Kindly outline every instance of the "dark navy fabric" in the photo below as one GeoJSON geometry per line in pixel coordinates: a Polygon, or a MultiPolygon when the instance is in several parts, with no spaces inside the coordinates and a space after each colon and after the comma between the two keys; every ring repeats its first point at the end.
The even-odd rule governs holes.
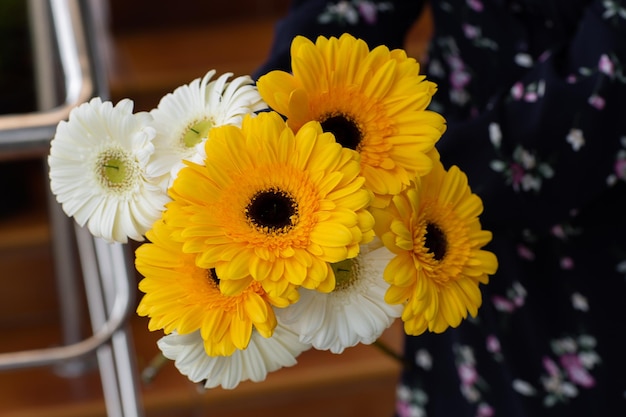
{"type": "MultiPolygon", "coordinates": [[[[482,197],[485,207],[481,220],[485,229],[493,231],[494,239],[487,248],[497,254],[500,266],[489,285],[483,286],[483,304],[477,317],[441,335],[429,334],[406,338],[405,355],[409,363],[398,383],[397,415],[447,417],[626,416],[626,0],[449,0],[430,2],[435,30],[422,72],[439,86],[430,108],[446,116],[449,128],[437,145],[446,168],[454,164],[467,173],[473,190],[482,197]]],[[[289,70],[289,46],[295,34],[312,38],[349,32],[367,41],[371,48],[383,43],[391,48],[403,48],[406,34],[423,9],[423,1],[323,1],[294,1],[288,15],[278,24],[273,50],[257,76],[271,69],[289,70]]]]}

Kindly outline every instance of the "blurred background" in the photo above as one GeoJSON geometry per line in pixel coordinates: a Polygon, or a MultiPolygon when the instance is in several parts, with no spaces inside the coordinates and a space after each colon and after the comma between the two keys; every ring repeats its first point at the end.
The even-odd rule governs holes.
{"type": "MultiPolygon", "coordinates": [[[[205,74],[209,69],[243,75],[252,73],[264,60],[269,50],[276,22],[288,11],[289,0],[256,0],[156,2],[152,0],[81,0],[76,3],[89,8],[89,14],[79,16],[88,30],[96,55],[90,57],[97,73],[96,93],[115,101],[128,97],[135,101],[135,110],[151,110],[164,94],[205,74]]],[[[350,349],[340,356],[314,351],[303,353],[297,366],[272,373],[264,383],[243,383],[232,392],[219,389],[204,391],[181,375],[168,362],[151,381],[141,379],[141,373],[158,354],[156,343],[161,334],[147,330],[147,320],[136,316],[133,310],[125,330],[141,412],[147,416],[258,416],[391,416],[399,365],[374,347],[360,346],[350,349]]],[[[39,146],[14,147],[4,143],[0,134],[0,334],[0,355],[73,343],[92,334],[86,290],[82,280],[73,280],[71,292],[58,281],[59,267],[78,269],[75,258],[60,256],[51,216],[54,209],[48,190],[45,141],[39,146]]],[[[0,369],[0,417],[107,416],[107,410],[98,363],[93,353],[70,363],[14,369],[0,369]]],[[[40,66],[55,68],[59,65],[56,51],[33,35],[39,20],[49,12],[49,0],[0,0],[0,132],[6,128],[5,118],[51,110],[60,104],[53,99],[42,100],[40,66]]],[[[407,53],[419,59],[423,55],[430,31],[427,15],[415,25],[407,40],[407,53]]],[[[394,325],[384,336],[388,344],[399,351],[402,344],[401,329],[394,325]]],[[[65,86],[47,84],[43,84],[54,93],[65,86]]],[[[75,253],[75,242],[63,249],[75,253]]]]}

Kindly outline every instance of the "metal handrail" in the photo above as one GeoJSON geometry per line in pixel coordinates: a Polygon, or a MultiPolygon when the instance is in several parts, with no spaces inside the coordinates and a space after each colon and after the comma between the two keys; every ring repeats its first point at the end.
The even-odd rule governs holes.
{"type": "Polygon", "coordinates": [[[79,0],[49,0],[51,16],[54,22],[53,27],[55,37],[58,43],[59,58],[65,87],[65,94],[62,104],[49,110],[18,114],[0,115],[0,151],[8,150],[15,152],[33,147],[46,145],[53,136],[57,124],[68,116],[72,108],[90,99],[95,89],[88,52],[85,29],[81,24],[79,0]]]}
{"type": "MultiPolygon", "coordinates": [[[[0,353],[0,371],[5,370],[36,367],[56,364],[67,360],[81,357],[93,352],[101,346],[110,341],[114,334],[126,324],[133,305],[133,293],[131,287],[131,281],[128,277],[127,271],[117,270],[112,276],[117,294],[107,321],[89,337],[79,342],[63,346],[4,353],[0,353]]],[[[86,249],[82,256],[82,261],[87,265],[96,265],[97,260],[107,262],[116,268],[124,268],[127,264],[122,244],[112,244],[96,245],[93,252],[93,238],[86,229],[77,228],[76,232],[79,246],[86,249]]]]}
{"type": "MultiPolygon", "coordinates": [[[[65,94],[63,104],[50,110],[32,113],[0,116],[0,155],[23,150],[48,143],[51,139],[57,124],[68,116],[71,109],[91,98],[95,91],[95,85],[88,53],[88,47],[85,29],[82,25],[79,0],[49,0],[50,10],[52,17],[55,37],[58,43],[59,56],[65,84],[65,94]]],[[[116,333],[125,325],[133,307],[134,298],[128,271],[124,270],[128,262],[121,244],[101,245],[89,234],[87,230],[76,226],[75,230],[83,267],[104,262],[111,264],[115,270],[112,277],[104,277],[114,281],[116,296],[106,320],[95,330],[91,336],[75,343],[57,347],[0,353],[0,371],[14,369],[51,365],[81,357],[93,352],[111,340],[116,333]]],[[[97,281],[98,271],[87,269],[83,272],[97,281]]]]}

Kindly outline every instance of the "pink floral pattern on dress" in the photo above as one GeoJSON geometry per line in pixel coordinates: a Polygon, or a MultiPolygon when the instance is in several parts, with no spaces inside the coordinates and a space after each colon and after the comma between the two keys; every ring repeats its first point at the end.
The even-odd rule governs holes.
{"type": "MultiPolygon", "coordinates": [[[[593,187],[608,193],[626,185],[626,127],[616,134],[598,135],[608,117],[626,119],[624,101],[615,102],[614,90],[625,91],[626,73],[622,38],[626,40],[626,0],[445,0],[430,3],[436,22],[442,22],[446,31],[435,31],[427,61],[422,66],[427,76],[439,85],[430,107],[447,117],[453,136],[443,136],[442,143],[457,140],[474,172],[468,177],[480,186],[484,182],[497,191],[495,197],[486,193],[485,214],[497,219],[511,212],[522,212],[523,225],[494,231],[494,238],[504,229],[509,268],[495,275],[484,291],[482,311],[449,334],[419,336],[406,356],[412,363],[397,388],[396,416],[401,417],[428,417],[430,410],[440,413],[451,403],[455,408],[451,415],[467,417],[508,417],[512,402],[518,415],[559,417],[578,412],[579,405],[593,403],[597,392],[602,392],[603,375],[611,366],[604,359],[607,341],[594,332],[597,311],[604,307],[589,283],[608,284],[626,296],[626,235],[615,237],[611,247],[590,264],[603,267],[603,275],[589,269],[589,256],[576,245],[591,235],[589,247],[606,243],[579,218],[585,208],[569,201],[568,196],[589,191],[587,177],[594,175],[593,187]],[[591,16],[592,24],[610,24],[600,41],[569,50],[553,40],[587,27],[576,20],[591,16]],[[523,216],[533,202],[549,199],[539,211],[523,216]],[[619,43],[604,42],[610,29],[619,33],[619,43]],[[575,183],[551,201],[551,195],[570,182],[575,183]],[[499,198],[520,203],[498,205],[499,198]],[[562,15],[570,13],[571,21],[563,21],[562,15]],[[467,129],[464,135],[454,131],[467,129]]],[[[372,25],[402,2],[344,0],[330,2],[317,21],[345,25],[372,25]]],[[[626,369],[620,386],[614,390],[622,396],[612,400],[626,411],[626,369]]],[[[603,216],[608,207],[601,206],[594,215],[603,216]]],[[[442,160],[448,156],[446,150],[441,151],[442,160]]],[[[626,210],[616,217],[626,218],[626,210]]]]}

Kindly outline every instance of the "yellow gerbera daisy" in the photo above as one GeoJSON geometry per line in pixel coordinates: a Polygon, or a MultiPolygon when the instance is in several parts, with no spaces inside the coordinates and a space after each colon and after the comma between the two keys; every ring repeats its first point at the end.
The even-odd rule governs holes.
{"type": "Polygon", "coordinates": [[[426,156],[445,130],[445,121],[441,115],[426,109],[437,86],[419,74],[420,67],[414,58],[408,58],[404,50],[392,50],[382,45],[370,51],[366,43],[347,34],[337,38],[318,37],[315,43],[301,36],[294,38],[291,47],[291,60],[293,75],[282,71],[272,71],[260,78],[257,84],[260,94],[270,107],[287,117],[289,126],[296,131],[308,121],[315,120],[320,122],[324,131],[333,133],[342,146],[358,151],[361,156],[361,170],[366,179],[366,185],[375,195],[374,206],[385,206],[392,195],[396,195],[409,185],[412,178],[426,174],[431,169],[432,161],[426,156]]]}
{"type": "Polygon", "coordinates": [[[389,249],[396,254],[384,271],[384,278],[391,285],[385,296],[387,302],[394,304],[405,304],[402,316],[406,333],[417,336],[427,330],[440,334],[449,327],[456,327],[469,314],[475,317],[482,300],[479,284],[486,284],[497,268],[497,260],[494,254],[481,248],[491,240],[491,232],[482,230],[478,216],[482,213],[483,207],[481,199],[471,192],[466,175],[455,166],[446,172],[442,164],[437,160],[432,171],[403,193],[393,198],[392,202],[386,210],[372,210],[376,220],[375,230],[389,249]]]}
{"type": "Polygon", "coordinates": [[[276,112],[265,112],[256,117],[246,116],[241,127],[225,126],[214,128],[207,142],[205,166],[190,163],[179,174],[170,191],[173,201],[168,205],[165,215],[168,222],[181,230],[177,238],[184,242],[183,251],[198,254],[196,264],[203,268],[214,268],[220,277],[244,282],[230,286],[233,294],[251,278],[262,283],[264,289],[273,296],[280,297],[291,284],[327,292],[334,288],[335,278],[329,264],[357,256],[360,243],[373,237],[373,218],[367,209],[372,195],[363,187],[364,180],[359,174],[358,155],[336,143],[332,135],[323,132],[318,122],[308,123],[295,135],[276,112]]]}
{"type": "Polygon", "coordinates": [[[141,245],[136,251],[135,266],[144,277],[139,284],[139,289],[145,293],[138,306],[137,311],[139,315],[150,317],[148,326],[151,331],[162,329],[168,334],[175,331],[179,334],[187,334],[200,330],[206,352],[210,356],[229,356],[236,350],[245,349],[248,345],[254,327],[262,336],[268,337],[272,335],[277,322],[272,305],[286,307],[282,299],[276,300],[265,293],[258,282],[253,281],[236,296],[226,296],[219,289],[220,280],[215,272],[195,265],[195,255],[182,252],[182,244],[171,239],[172,229],[162,221],[158,221],[146,236],[152,242],[141,245]]]}

